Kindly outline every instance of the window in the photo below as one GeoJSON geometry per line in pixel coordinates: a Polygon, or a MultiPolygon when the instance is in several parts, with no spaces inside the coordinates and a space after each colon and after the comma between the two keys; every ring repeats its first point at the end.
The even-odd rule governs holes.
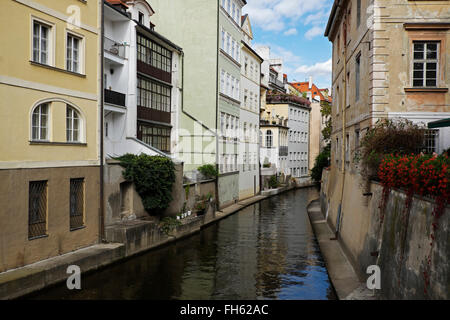
{"type": "Polygon", "coordinates": [[[66,109],[66,138],[67,142],[79,142],[80,140],[80,119],[78,114],[76,110],[69,106],[67,106],[66,109]]]}
{"type": "Polygon", "coordinates": [[[425,130],[425,137],[424,142],[425,144],[422,150],[424,153],[431,154],[434,152],[438,152],[438,147],[437,149],[438,144],[439,130],[431,129],[433,130],[425,130]]]}
{"type": "Polygon", "coordinates": [[[221,131],[221,136],[224,136],[225,134],[224,130],[225,126],[225,114],[223,113],[221,113],[220,125],[221,131]]]}
{"type": "Polygon", "coordinates": [[[345,161],[348,162],[350,161],[349,146],[349,134],[346,135],[345,150],[345,161]]]}
{"type": "Polygon", "coordinates": [[[226,51],[229,55],[230,54],[230,50],[231,38],[229,34],[227,34],[227,44],[226,51]]]}
{"type": "Polygon", "coordinates": [[[221,46],[222,50],[225,50],[225,32],[223,29],[221,33],[222,35],[221,42],[221,46]]]}
{"type": "Polygon", "coordinates": [[[81,42],[79,38],[74,36],[68,33],[67,38],[67,42],[66,63],[66,67],[68,71],[76,72],[78,73],[80,72],[79,67],[79,63],[80,57],[79,52],[80,42],[81,42]]]}
{"type": "Polygon", "coordinates": [[[430,42],[414,41],[413,44],[413,87],[436,87],[438,77],[437,73],[438,69],[438,58],[439,42],[430,42]]]}
{"type": "Polygon", "coordinates": [[[141,140],[145,143],[155,148],[164,152],[170,152],[170,139],[171,129],[168,127],[160,126],[139,122],[138,125],[138,132],[141,137],[141,140]]]}
{"type": "Polygon", "coordinates": [[[236,80],[236,97],[235,95],[236,100],[240,100],[240,84],[239,80],[236,80]]]}
{"type": "Polygon", "coordinates": [[[235,40],[233,38],[232,40],[232,47],[231,51],[232,49],[230,56],[231,54],[232,58],[236,60],[235,52],[236,44],[235,40]]]}
{"type": "Polygon", "coordinates": [[[48,140],[48,121],[49,113],[48,115],[49,109],[48,104],[41,104],[34,109],[32,116],[32,140],[48,140]]]}
{"type": "Polygon", "coordinates": [[[144,14],[142,12],[138,12],[138,20],[140,24],[144,24],[144,14]]]}
{"type": "Polygon", "coordinates": [[[50,27],[41,23],[34,21],[33,24],[33,61],[43,64],[49,64],[49,41],[50,27]]]}
{"type": "Polygon", "coordinates": [[[234,98],[235,98],[235,85],[236,79],[233,77],[231,77],[231,92],[230,96],[234,98]]]}
{"type": "Polygon", "coordinates": [[[221,84],[220,91],[221,93],[225,93],[225,73],[222,69],[221,74],[221,80],[220,78],[221,84]]]}
{"type": "Polygon", "coordinates": [[[171,72],[172,52],[149,39],[139,34],[137,36],[137,48],[138,54],[137,59],[140,61],[166,72],[171,72]]]}
{"type": "Polygon", "coordinates": [[[227,12],[230,13],[231,9],[231,4],[232,0],[228,0],[227,5],[227,12]]]}
{"type": "Polygon", "coordinates": [[[29,206],[28,210],[29,215],[28,224],[28,236],[29,240],[46,235],[47,227],[47,181],[34,181],[29,183],[29,206]]]}
{"type": "Polygon", "coordinates": [[[84,178],[79,178],[77,179],[70,179],[70,230],[74,230],[80,228],[84,225],[84,178]]]}
{"type": "Polygon", "coordinates": [[[355,130],[355,150],[358,150],[359,149],[360,137],[360,132],[359,130],[355,130]]]}
{"type": "Polygon", "coordinates": [[[138,78],[138,89],[137,102],[138,106],[151,108],[152,109],[165,112],[171,112],[171,88],[155,81],[149,80],[142,78],[138,78]]]}
{"type": "Polygon", "coordinates": [[[232,10],[231,15],[234,21],[235,19],[236,21],[235,13],[237,16],[237,12],[235,12],[236,10],[236,6],[234,2],[232,5],[232,10]]]}
{"type": "Polygon", "coordinates": [[[268,130],[266,133],[266,147],[268,148],[272,148],[273,136],[271,130],[268,130]]]}
{"type": "Polygon", "coordinates": [[[356,73],[355,78],[356,86],[355,93],[356,95],[355,100],[357,101],[359,100],[360,90],[360,60],[361,54],[359,54],[356,58],[356,73]]]}
{"type": "Polygon", "coordinates": [[[227,76],[227,85],[226,94],[229,96],[231,96],[230,89],[231,91],[231,77],[228,73],[227,76]]]}
{"type": "Polygon", "coordinates": [[[360,25],[361,19],[361,0],[357,0],[357,19],[356,17],[357,27],[361,26],[360,25]]]}

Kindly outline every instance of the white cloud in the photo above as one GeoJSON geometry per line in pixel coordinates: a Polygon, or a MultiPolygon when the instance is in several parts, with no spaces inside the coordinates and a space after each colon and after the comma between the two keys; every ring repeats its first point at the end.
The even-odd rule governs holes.
{"type": "Polygon", "coordinates": [[[305,33],[305,38],[309,40],[310,40],[317,36],[325,34],[324,33],[324,27],[322,26],[314,26],[305,33]]]}
{"type": "Polygon", "coordinates": [[[331,76],[332,70],[332,60],[330,57],[330,59],[324,62],[320,62],[313,65],[303,65],[297,68],[295,71],[296,74],[310,76],[308,75],[315,76],[331,76]]]}
{"type": "Polygon", "coordinates": [[[287,30],[282,34],[286,35],[284,36],[295,35],[298,33],[296,28],[292,28],[288,30],[287,30]]]}
{"type": "Polygon", "coordinates": [[[322,9],[328,4],[329,0],[247,0],[247,4],[242,11],[250,15],[252,23],[260,27],[264,30],[271,31],[281,31],[286,28],[286,24],[295,23],[303,16],[309,13],[313,14],[322,9]]]}

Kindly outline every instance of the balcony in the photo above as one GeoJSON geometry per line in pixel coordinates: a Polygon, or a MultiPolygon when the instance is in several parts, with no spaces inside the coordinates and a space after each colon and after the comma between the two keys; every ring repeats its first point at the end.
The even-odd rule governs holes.
{"type": "Polygon", "coordinates": [[[104,51],[112,55],[113,56],[125,59],[126,57],[125,53],[126,53],[125,49],[125,45],[117,42],[113,40],[106,37],[104,37],[104,51]]]}
{"type": "Polygon", "coordinates": [[[118,92],[106,89],[104,91],[104,99],[105,103],[113,104],[114,105],[126,107],[126,95],[118,92]]]}
{"type": "Polygon", "coordinates": [[[280,146],[279,149],[279,156],[288,156],[288,146],[280,146]]]}

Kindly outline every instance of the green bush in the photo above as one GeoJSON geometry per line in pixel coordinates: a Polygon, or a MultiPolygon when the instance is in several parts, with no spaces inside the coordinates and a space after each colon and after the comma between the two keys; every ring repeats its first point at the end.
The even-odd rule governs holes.
{"type": "Polygon", "coordinates": [[[265,168],[270,168],[271,166],[271,164],[269,163],[264,163],[263,166],[265,168]]]}
{"type": "Polygon", "coordinates": [[[279,186],[278,181],[276,175],[272,175],[274,176],[271,176],[268,182],[268,184],[269,188],[274,189],[278,187],[279,186]]]}
{"type": "Polygon", "coordinates": [[[134,183],[136,190],[142,199],[143,206],[148,212],[152,212],[160,213],[166,209],[172,200],[172,187],[175,180],[175,166],[171,159],[161,156],[151,156],[144,154],[139,155],[127,154],[116,159],[120,161],[122,167],[124,167],[123,175],[126,180],[134,183]]]}
{"type": "Polygon", "coordinates": [[[322,173],[323,169],[329,166],[329,162],[330,152],[331,147],[329,143],[316,158],[314,166],[311,171],[311,178],[316,182],[320,182],[322,175],[322,173]]]}
{"type": "Polygon", "coordinates": [[[198,171],[204,175],[207,179],[213,179],[217,177],[218,176],[218,172],[215,165],[211,164],[205,164],[205,165],[198,167],[198,171]]]}
{"type": "Polygon", "coordinates": [[[362,176],[368,179],[377,179],[377,172],[382,159],[385,154],[415,154],[420,153],[421,146],[424,145],[424,129],[408,120],[404,119],[394,120],[384,119],[378,121],[373,127],[368,130],[361,141],[361,152],[358,156],[361,160],[362,164],[361,171],[362,176]]]}

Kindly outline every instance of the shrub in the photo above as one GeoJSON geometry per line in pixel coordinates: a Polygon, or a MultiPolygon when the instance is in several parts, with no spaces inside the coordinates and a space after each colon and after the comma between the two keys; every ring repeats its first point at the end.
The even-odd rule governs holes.
{"type": "Polygon", "coordinates": [[[329,144],[319,153],[320,154],[316,157],[314,166],[311,171],[311,178],[316,182],[320,182],[322,175],[322,173],[323,169],[329,166],[329,162],[330,152],[331,145],[329,144]]]}
{"type": "Polygon", "coordinates": [[[394,120],[384,119],[378,121],[375,126],[369,129],[361,141],[361,154],[356,158],[360,158],[362,163],[361,172],[362,176],[368,179],[376,179],[378,170],[382,157],[386,154],[416,154],[424,143],[424,130],[419,126],[406,119],[394,120]]]}
{"type": "Polygon", "coordinates": [[[175,181],[175,167],[171,159],[161,156],[151,156],[144,154],[139,155],[127,154],[116,159],[121,162],[121,166],[125,168],[123,175],[126,180],[134,183],[136,190],[140,196],[144,207],[148,212],[153,211],[160,213],[167,208],[172,200],[172,186],[175,181]]]}
{"type": "Polygon", "coordinates": [[[269,188],[273,189],[278,187],[279,186],[278,181],[276,175],[272,175],[269,180],[268,183],[269,188]]]}
{"type": "Polygon", "coordinates": [[[269,163],[264,163],[263,166],[265,168],[270,168],[271,166],[271,164],[269,163]]]}
{"type": "Polygon", "coordinates": [[[207,179],[213,179],[217,177],[218,176],[218,172],[215,165],[211,164],[205,164],[205,165],[198,167],[198,171],[204,175],[207,179]]]}

